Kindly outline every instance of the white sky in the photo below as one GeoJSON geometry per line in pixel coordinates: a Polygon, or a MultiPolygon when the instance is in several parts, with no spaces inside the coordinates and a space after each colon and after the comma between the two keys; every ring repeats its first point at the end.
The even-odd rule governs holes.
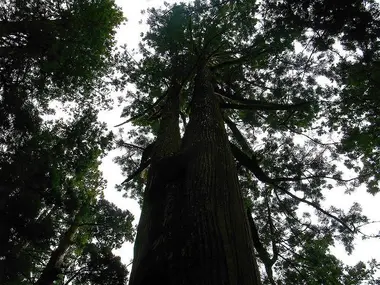
{"type": "MultiPolygon", "coordinates": [[[[117,36],[119,43],[128,45],[129,49],[136,48],[140,40],[140,34],[147,27],[138,23],[142,17],[140,11],[149,7],[163,5],[164,1],[160,0],[133,0],[116,0],[117,4],[123,8],[124,15],[128,18],[128,22],[119,29],[117,36]]],[[[373,220],[380,220],[380,212],[377,207],[380,207],[380,194],[375,197],[367,193],[363,189],[359,189],[354,193],[350,195],[343,195],[344,190],[340,189],[334,189],[326,192],[326,200],[323,207],[327,208],[331,205],[345,209],[349,208],[353,202],[359,202],[363,207],[363,213],[373,220]]],[[[114,185],[121,182],[126,178],[121,175],[120,167],[112,161],[114,157],[118,155],[118,151],[113,151],[104,159],[101,168],[108,182],[108,186],[105,192],[105,197],[112,202],[123,209],[127,209],[135,215],[135,225],[139,222],[140,208],[136,201],[121,197],[124,194],[116,191],[114,185]]],[[[380,239],[374,239],[362,241],[359,238],[356,243],[356,248],[354,252],[351,256],[347,256],[342,246],[338,245],[332,250],[335,255],[348,264],[352,265],[360,260],[365,261],[375,258],[380,259],[380,239]]],[[[123,121],[120,117],[122,107],[113,109],[115,110],[101,113],[100,120],[105,121],[111,130],[117,133],[117,129],[112,127],[123,121]]],[[[128,264],[132,261],[133,255],[133,244],[127,243],[116,253],[121,256],[123,262],[128,264]]],[[[380,224],[373,224],[361,229],[366,233],[378,233],[380,229],[380,224]]],[[[176,1],[172,1],[166,0],[171,3],[176,1]]]]}

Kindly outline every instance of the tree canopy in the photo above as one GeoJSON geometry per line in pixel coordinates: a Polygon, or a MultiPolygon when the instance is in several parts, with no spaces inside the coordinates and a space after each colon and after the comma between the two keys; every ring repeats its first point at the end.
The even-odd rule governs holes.
{"type": "Polygon", "coordinates": [[[363,206],[356,202],[347,209],[338,204],[326,205],[325,196],[344,188],[347,195],[355,191],[364,191],[376,196],[380,188],[379,122],[380,104],[378,99],[380,8],[376,1],[286,0],[199,0],[169,4],[144,11],[149,29],[144,33],[138,50],[134,55],[127,48],[116,50],[115,30],[125,19],[114,0],[31,0],[19,1],[7,0],[0,3],[0,284],[11,285],[125,284],[129,273],[126,266],[114,253],[123,243],[134,239],[133,216],[129,211],[120,209],[104,197],[105,180],[99,168],[102,158],[116,146],[125,152],[116,159],[125,174],[125,180],[116,187],[141,203],[142,211],[135,238],[135,251],[130,277],[130,285],[171,284],[234,284],[239,285],[276,284],[379,284],[377,260],[365,260],[349,266],[332,253],[332,247],[341,243],[349,255],[354,251],[356,238],[379,238],[378,233],[369,233],[364,226],[374,222],[363,214],[363,206]],[[119,126],[129,123],[130,129],[118,138],[98,120],[99,110],[111,108],[111,90],[124,90],[126,103],[119,126]]]}

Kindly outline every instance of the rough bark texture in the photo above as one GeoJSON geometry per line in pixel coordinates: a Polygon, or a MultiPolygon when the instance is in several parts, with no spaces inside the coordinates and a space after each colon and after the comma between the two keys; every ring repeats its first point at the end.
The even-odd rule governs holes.
{"type": "Polygon", "coordinates": [[[192,154],[187,156],[186,170],[182,192],[176,203],[177,211],[181,220],[177,226],[178,230],[175,245],[173,249],[174,255],[172,262],[174,269],[167,284],[227,285],[253,285],[260,284],[260,280],[257,267],[245,209],[239,188],[236,168],[231,152],[220,109],[210,81],[210,74],[207,67],[199,68],[196,78],[190,118],[185,134],[182,152],[192,154]]]}
{"type": "Polygon", "coordinates": [[[164,111],[152,164],[149,174],[149,180],[144,195],[142,214],[139,224],[135,247],[135,256],[129,285],[151,285],[155,284],[178,285],[258,285],[260,281],[246,214],[238,184],[237,172],[230,148],[218,102],[210,83],[208,69],[199,69],[196,79],[190,118],[180,151],[180,141],[178,125],[178,97],[169,92],[169,103],[164,111]]]}
{"type": "Polygon", "coordinates": [[[148,173],[148,182],[144,194],[143,205],[136,238],[134,252],[134,258],[129,285],[157,284],[160,280],[160,276],[167,273],[166,266],[166,262],[167,258],[163,252],[170,240],[167,235],[169,231],[165,228],[171,215],[173,202],[172,195],[177,192],[178,186],[174,179],[179,168],[174,166],[176,161],[180,161],[178,157],[181,141],[179,127],[179,95],[181,88],[180,84],[173,81],[171,88],[168,91],[168,98],[162,111],[162,115],[159,132],[156,139],[151,159],[152,163],[148,173]]]}

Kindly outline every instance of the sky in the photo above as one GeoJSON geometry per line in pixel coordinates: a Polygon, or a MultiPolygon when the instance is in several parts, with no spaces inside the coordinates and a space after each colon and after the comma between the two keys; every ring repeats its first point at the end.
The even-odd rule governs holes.
{"type": "MultiPolygon", "coordinates": [[[[140,40],[140,33],[146,31],[147,27],[139,22],[142,18],[140,11],[149,7],[156,6],[162,6],[165,1],[159,0],[116,0],[116,2],[123,10],[124,14],[128,19],[127,23],[118,29],[117,37],[119,44],[127,44],[130,50],[137,47],[140,40]]],[[[140,208],[136,201],[122,197],[123,193],[117,192],[114,185],[120,183],[126,178],[121,175],[120,167],[113,162],[113,158],[121,152],[115,150],[105,157],[102,162],[101,169],[108,184],[105,194],[106,199],[114,203],[120,208],[129,210],[135,217],[135,224],[137,224],[140,216],[140,208]]],[[[365,189],[359,189],[350,195],[344,194],[344,189],[335,188],[326,192],[326,199],[323,205],[325,209],[333,205],[347,210],[354,202],[360,203],[363,207],[363,212],[370,218],[376,221],[380,221],[380,212],[378,208],[380,204],[380,195],[373,196],[365,192],[365,189]]],[[[365,261],[375,258],[380,259],[380,239],[363,240],[357,239],[355,250],[349,257],[345,252],[343,246],[338,244],[332,249],[332,253],[347,264],[354,265],[360,260],[365,261]]],[[[111,111],[103,112],[100,115],[100,120],[105,121],[110,129],[117,133],[117,128],[113,127],[123,121],[120,117],[122,107],[117,107],[111,111]]],[[[130,264],[133,258],[133,244],[129,243],[125,243],[122,248],[115,252],[121,256],[122,261],[126,264],[130,264]]],[[[366,233],[379,233],[380,229],[380,223],[376,223],[362,228],[362,231],[366,233]]],[[[114,94],[115,98],[123,94],[114,94]]],[[[127,269],[131,270],[130,265],[127,269]]],[[[170,3],[175,2],[167,0],[170,3]]]]}

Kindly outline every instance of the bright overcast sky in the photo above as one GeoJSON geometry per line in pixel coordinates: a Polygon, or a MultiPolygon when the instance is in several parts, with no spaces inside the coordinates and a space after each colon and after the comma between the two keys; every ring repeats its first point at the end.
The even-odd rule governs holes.
{"type": "MultiPolygon", "coordinates": [[[[138,23],[142,17],[140,11],[149,7],[163,5],[164,1],[160,0],[116,0],[116,3],[123,8],[124,15],[128,18],[128,22],[119,29],[117,36],[120,44],[127,44],[130,50],[137,47],[140,39],[140,33],[148,28],[138,23]]],[[[331,205],[342,208],[346,210],[355,202],[359,202],[363,207],[364,214],[368,216],[373,220],[380,220],[380,212],[377,207],[380,207],[380,194],[375,197],[367,193],[363,189],[359,189],[354,193],[350,195],[343,195],[345,189],[334,189],[327,192],[326,199],[323,207],[327,208],[331,205]]],[[[106,198],[118,206],[123,209],[127,209],[135,215],[135,223],[137,225],[140,213],[140,209],[136,201],[122,197],[122,193],[116,191],[114,185],[119,183],[124,180],[119,167],[112,160],[117,155],[118,151],[113,151],[104,159],[101,167],[105,177],[108,182],[108,187],[105,194],[106,198]]],[[[376,257],[380,261],[380,239],[374,239],[362,241],[358,238],[354,253],[350,256],[346,255],[343,247],[338,245],[333,249],[333,253],[339,258],[350,265],[356,264],[359,260],[366,261],[376,257]]],[[[117,108],[112,111],[102,113],[100,119],[106,122],[111,130],[117,133],[117,129],[112,127],[123,121],[120,119],[121,108],[117,108]]],[[[129,264],[133,257],[133,244],[127,243],[117,252],[121,257],[124,263],[129,264]]],[[[380,230],[380,222],[372,225],[362,228],[363,233],[378,233],[380,230]]],[[[167,0],[168,3],[177,2],[167,0]]],[[[129,265],[128,269],[131,269],[129,265]]]]}

